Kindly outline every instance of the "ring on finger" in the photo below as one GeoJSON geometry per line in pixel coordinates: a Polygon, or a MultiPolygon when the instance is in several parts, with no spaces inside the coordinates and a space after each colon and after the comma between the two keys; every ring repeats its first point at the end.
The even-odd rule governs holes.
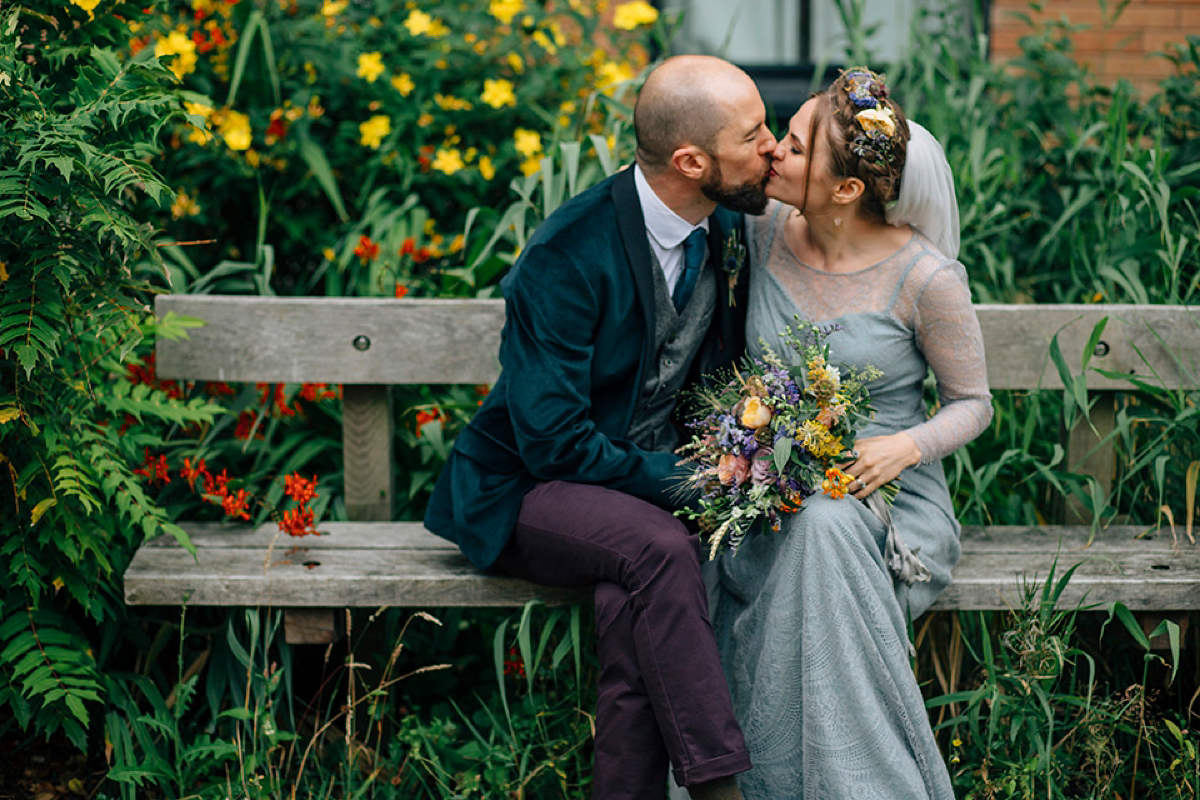
{"type": "Polygon", "coordinates": [[[855,449],[851,451],[851,457],[855,459],[859,458],[859,450],[855,449]]]}
{"type": "Polygon", "coordinates": [[[867,484],[860,478],[858,480],[857,478],[857,483],[860,489],[864,490],[867,488],[867,484]]]}

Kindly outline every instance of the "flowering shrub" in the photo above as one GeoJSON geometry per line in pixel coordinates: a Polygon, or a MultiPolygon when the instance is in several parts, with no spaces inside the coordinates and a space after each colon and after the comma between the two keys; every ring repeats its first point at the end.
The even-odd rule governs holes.
{"type": "Polygon", "coordinates": [[[447,290],[429,278],[435,268],[463,261],[463,229],[471,209],[482,208],[475,229],[486,238],[500,208],[509,204],[511,179],[535,174],[557,140],[601,132],[605,111],[596,96],[612,96],[647,62],[646,35],[659,14],[643,0],[615,4],[609,25],[600,20],[608,4],[571,0],[551,6],[520,0],[462,4],[428,2],[352,3],[347,0],[283,0],[259,4],[232,0],[171,0],[157,24],[140,27],[133,48],[152,48],[188,89],[188,122],[173,126],[160,166],[176,195],[157,223],[176,241],[209,242],[185,251],[175,274],[184,281],[196,279],[222,261],[244,264],[244,270],[229,269],[225,290],[267,289],[286,293],[381,294],[447,290]],[[254,265],[267,272],[266,280],[244,281],[254,265]]]}

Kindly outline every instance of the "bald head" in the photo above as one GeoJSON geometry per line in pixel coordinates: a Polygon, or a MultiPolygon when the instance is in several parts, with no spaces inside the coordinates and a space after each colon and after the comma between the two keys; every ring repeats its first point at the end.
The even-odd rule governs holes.
{"type": "Polygon", "coordinates": [[[635,106],[634,119],[638,163],[649,172],[662,171],[670,163],[672,154],[680,147],[690,144],[713,153],[719,132],[732,122],[729,98],[738,96],[747,91],[758,93],[754,83],[742,70],[726,61],[711,56],[687,55],[670,58],[654,69],[646,79],[635,106]]]}

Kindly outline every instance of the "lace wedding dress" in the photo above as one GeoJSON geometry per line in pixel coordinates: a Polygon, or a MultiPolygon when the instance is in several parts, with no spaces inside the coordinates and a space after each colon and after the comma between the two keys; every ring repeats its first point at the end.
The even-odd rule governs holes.
{"type": "Polygon", "coordinates": [[[885,529],[876,516],[852,496],[836,501],[820,493],[808,499],[801,513],[785,517],[781,531],[749,534],[736,554],[725,552],[710,567],[712,619],[739,718],[755,767],[738,778],[747,800],[954,798],[948,773],[932,734],[922,696],[910,666],[907,621],[922,614],[948,584],[959,553],[958,530],[940,460],[981,432],[992,418],[981,339],[962,265],[938,252],[920,232],[885,261],[851,274],[830,274],[801,264],[784,240],[783,225],[791,208],[774,202],[763,217],[748,220],[753,266],[747,340],[754,354],[761,339],[786,361],[789,354],[778,333],[796,318],[842,328],[829,337],[831,363],[878,367],[885,375],[869,387],[875,416],[863,436],[908,431],[922,452],[923,464],[904,471],[892,513],[897,532],[933,574],[929,582],[896,585],[883,560],[885,529]],[[928,366],[937,378],[940,408],[930,419],[922,394],[928,366]]]}

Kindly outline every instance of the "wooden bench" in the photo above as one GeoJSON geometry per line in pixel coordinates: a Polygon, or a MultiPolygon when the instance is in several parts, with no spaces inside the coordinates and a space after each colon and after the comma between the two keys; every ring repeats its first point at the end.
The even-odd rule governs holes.
{"type": "MultiPolygon", "coordinates": [[[[334,610],[347,608],[519,606],[534,598],[553,604],[574,602],[587,595],[479,573],[448,543],[425,531],[419,522],[392,522],[393,417],[388,386],[398,384],[491,383],[499,373],[496,358],[504,312],[501,300],[295,298],[167,295],[158,297],[155,312],[199,317],[207,322],[186,340],[157,342],[157,369],[160,378],[236,382],[332,383],[344,385],[345,502],[350,522],[321,523],[322,536],[291,539],[270,524],[256,531],[223,524],[184,524],[198,551],[195,559],[168,536],[148,542],[138,551],[125,575],[125,599],[132,605],[267,606],[284,609],[289,642],[324,642],[336,635],[334,610]]],[[[1200,610],[1200,548],[1185,538],[1143,525],[1111,527],[1094,535],[1075,509],[1073,524],[1030,527],[968,526],[963,529],[963,557],[937,609],[1006,609],[1018,604],[1022,581],[1044,578],[1057,558],[1061,569],[1081,561],[1061,604],[1122,602],[1135,611],[1200,610]]],[[[992,389],[1053,390],[1064,387],[1047,353],[1055,334],[1067,362],[1077,371],[1096,322],[1109,318],[1091,363],[1108,371],[1158,378],[1168,387],[1188,386],[1200,373],[1200,313],[1183,307],[1113,305],[977,306],[986,344],[992,389]]],[[[1081,425],[1064,435],[1069,466],[1109,488],[1115,467],[1112,447],[1099,447],[1091,426],[1081,425]]],[[[1092,373],[1088,390],[1099,394],[1091,419],[1102,436],[1113,428],[1116,392],[1130,386],[1092,373]]]]}

